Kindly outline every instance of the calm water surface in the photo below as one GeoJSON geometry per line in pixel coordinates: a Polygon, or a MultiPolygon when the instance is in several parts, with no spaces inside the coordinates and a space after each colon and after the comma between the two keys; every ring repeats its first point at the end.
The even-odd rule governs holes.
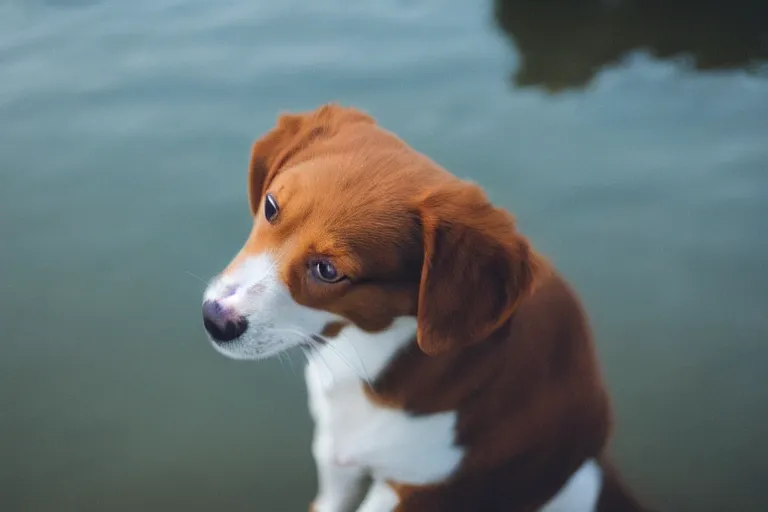
{"type": "Polygon", "coordinates": [[[485,184],[494,199],[517,214],[521,227],[578,287],[590,311],[617,411],[615,455],[632,485],[662,511],[768,511],[768,269],[768,79],[754,60],[766,57],[765,12],[709,7],[696,14],[586,2],[579,9],[551,1],[466,2],[185,0],[81,1],[6,0],[0,4],[0,286],[0,511],[252,510],[275,512],[304,510],[316,487],[309,447],[311,432],[299,359],[240,364],[217,355],[204,338],[199,313],[203,281],[221,269],[242,243],[250,227],[244,184],[250,142],[273,124],[277,111],[307,109],[331,99],[367,109],[386,126],[457,174],[485,184]]]}

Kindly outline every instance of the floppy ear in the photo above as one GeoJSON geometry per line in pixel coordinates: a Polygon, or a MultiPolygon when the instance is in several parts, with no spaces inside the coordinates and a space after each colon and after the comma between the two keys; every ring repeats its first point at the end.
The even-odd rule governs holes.
{"type": "Polygon", "coordinates": [[[504,211],[493,207],[478,186],[458,181],[429,193],[422,203],[421,213],[424,236],[424,256],[419,293],[417,318],[418,324],[417,341],[423,352],[433,355],[484,340],[508,320],[521,300],[532,286],[537,265],[537,258],[526,240],[516,232],[513,218],[504,211]]]}
{"type": "Polygon", "coordinates": [[[256,214],[262,197],[266,189],[280,170],[290,163],[298,163],[300,153],[319,139],[327,137],[336,132],[343,124],[351,122],[374,122],[373,118],[359,110],[330,103],[308,112],[293,114],[283,114],[278,117],[275,127],[256,141],[252,146],[248,180],[249,201],[252,213],[256,214]]]}

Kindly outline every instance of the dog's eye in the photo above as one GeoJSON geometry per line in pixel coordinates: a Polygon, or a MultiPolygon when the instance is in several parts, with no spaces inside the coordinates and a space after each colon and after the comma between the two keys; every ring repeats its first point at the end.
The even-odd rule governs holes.
{"type": "Polygon", "coordinates": [[[333,283],[343,280],[344,276],[340,274],[333,264],[326,260],[319,260],[312,263],[310,269],[311,272],[314,277],[324,282],[333,283]]]}
{"type": "Polygon", "coordinates": [[[279,212],[279,208],[277,203],[274,197],[271,193],[267,193],[265,197],[265,202],[264,211],[265,217],[268,222],[273,223],[277,219],[279,212]]]}

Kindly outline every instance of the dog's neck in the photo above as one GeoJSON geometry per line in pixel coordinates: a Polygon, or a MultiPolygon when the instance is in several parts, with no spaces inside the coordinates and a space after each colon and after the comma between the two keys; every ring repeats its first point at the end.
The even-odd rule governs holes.
{"type": "Polygon", "coordinates": [[[314,349],[308,356],[309,363],[320,379],[323,389],[330,390],[342,384],[365,382],[373,382],[397,353],[415,339],[416,317],[402,317],[395,320],[388,329],[374,333],[369,333],[351,325],[347,326],[332,339],[314,349]]]}
{"type": "MultiPolygon", "coordinates": [[[[320,379],[323,388],[329,390],[341,384],[360,383],[372,384],[400,351],[415,342],[417,329],[417,321],[415,317],[401,317],[394,320],[390,327],[382,331],[370,333],[352,325],[347,324],[321,345],[316,346],[308,355],[309,364],[320,379]]],[[[553,275],[553,269],[549,261],[539,255],[535,255],[536,261],[534,283],[527,295],[531,296],[536,292],[541,284],[546,282],[553,275]]]]}

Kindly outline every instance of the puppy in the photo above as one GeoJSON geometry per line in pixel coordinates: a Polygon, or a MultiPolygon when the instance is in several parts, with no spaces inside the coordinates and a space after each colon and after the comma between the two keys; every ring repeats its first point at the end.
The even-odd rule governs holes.
{"type": "Polygon", "coordinates": [[[317,465],[319,490],[309,509],[318,512],[397,512],[629,511],[642,510],[606,463],[605,451],[611,424],[610,400],[601,377],[586,316],[573,289],[517,229],[511,215],[491,204],[479,186],[457,178],[377,124],[371,116],[356,109],[329,104],[309,112],[281,115],[273,129],[254,142],[247,181],[253,229],[238,254],[203,292],[203,324],[215,348],[230,359],[264,359],[298,346],[308,353],[306,372],[310,410],[316,426],[312,450],[317,465]],[[360,505],[355,499],[366,476],[373,481],[360,505]]]}

